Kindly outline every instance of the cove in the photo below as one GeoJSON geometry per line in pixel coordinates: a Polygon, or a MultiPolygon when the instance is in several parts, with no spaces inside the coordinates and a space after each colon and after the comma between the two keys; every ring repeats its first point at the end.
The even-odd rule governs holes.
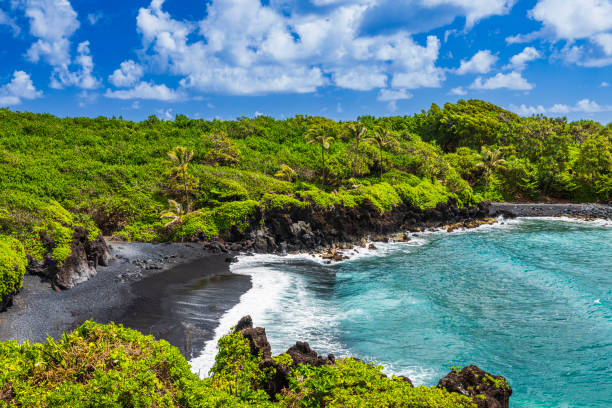
{"type": "MultiPolygon", "coordinates": [[[[281,353],[297,340],[308,341],[316,351],[341,356],[350,355],[385,366],[386,372],[410,377],[415,384],[432,385],[453,366],[477,365],[485,370],[505,376],[515,391],[510,402],[515,407],[609,407],[612,391],[612,227],[604,222],[582,222],[573,220],[535,218],[510,221],[503,224],[465,232],[415,234],[409,243],[376,244],[379,249],[335,265],[327,265],[309,256],[245,256],[232,266],[233,273],[251,276],[253,287],[221,320],[216,337],[228,331],[240,315],[251,314],[256,324],[266,328],[274,353],[281,353]]],[[[208,343],[202,355],[192,361],[193,369],[203,373],[209,368],[214,352],[214,340],[208,343]]]]}

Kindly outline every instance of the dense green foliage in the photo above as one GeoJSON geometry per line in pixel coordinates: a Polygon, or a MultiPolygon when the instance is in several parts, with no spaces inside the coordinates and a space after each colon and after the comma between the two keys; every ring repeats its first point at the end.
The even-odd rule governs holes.
{"type": "MultiPolygon", "coordinates": [[[[191,372],[188,364],[177,349],[165,342],[113,324],[103,326],[90,321],[56,341],[50,337],[45,344],[37,344],[9,342],[0,343],[0,407],[20,406],[35,407],[69,406],[74,408],[127,407],[318,407],[363,407],[448,408],[473,407],[468,399],[458,394],[451,394],[444,390],[422,386],[414,388],[399,378],[388,378],[376,367],[350,358],[341,360],[334,366],[314,367],[301,365],[290,373],[290,385],[272,401],[262,387],[274,373],[274,368],[259,369],[259,356],[252,356],[249,342],[240,334],[227,335],[219,341],[219,351],[210,377],[201,380],[191,372]]],[[[275,358],[278,363],[291,367],[291,356],[282,355],[275,358]]]]}
{"type": "Polygon", "coordinates": [[[612,199],[612,128],[592,121],[567,122],[564,118],[520,117],[486,102],[473,100],[433,107],[413,116],[381,118],[363,117],[354,122],[335,122],[325,118],[298,116],[283,121],[264,116],[226,121],[193,120],[179,114],[174,121],[162,121],[153,116],[139,123],[112,118],[58,118],[51,115],[0,111],[0,233],[21,240],[27,253],[38,259],[48,254],[60,263],[68,256],[71,228],[85,224],[94,235],[99,230],[118,239],[145,241],[212,239],[234,229],[245,230],[259,209],[334,205],[355,206],[369,199],[381,213],[403,202],[427,209],[454,198],[461,207],[485,200],[532,200],[548,198],[578,201],[606,201],[612,199]],[[53,242],[53,249],[40,243],[53,242]]]}
{"type": "Polygon", "coordinates": [[[11,237],[0,234],[0,300],[20,289],[22,285],[22,280],[25,273],[26,265],[26,258],[23,246],[19,241],[11,237]]]}

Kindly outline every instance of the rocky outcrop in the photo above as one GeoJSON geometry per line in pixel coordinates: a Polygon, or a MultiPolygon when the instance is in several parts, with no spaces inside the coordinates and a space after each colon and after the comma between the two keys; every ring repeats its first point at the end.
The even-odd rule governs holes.
{"type": "Polygon", "coordinates": [[[335,357],[331,354],[324,358],[320,356],[313,350],[312,350],[307,342],[296,342],[296,344],[288,349],[286,353],[292,358],[292,366],[287,366],[281,363],[277,363],[272,357],[271,352],[271,348],[266,336],[265,329],[260,327],[253,327],[252,317],[248,316],[244,316],[234,328],[234,332],[240,332],[250,343],[252,356],[261,356],[259,367],[263,369],[271,367],[275,368],[275,374],[268,382],[264,390],[273,398],[284,388],[288,387],[289,383],[289,372],[301,364],[309,364],[315,366],[321,366],[327,364],[335,364],[335,357]]]}
{"type": "Polygon", "coordinates": [[[260,253],[277,253],[309,250],[327,247],[340,243],[359,242],[369,236],[382,236],[403,231],[414,231],[462,222],[467,222],[484,219],[489,216],[488,203],[485,202],[473,207],[460,209],[452,199],[446,204],[440,203],[434,209],[423,210],[412,205],[402,204],[382,214],[370,201],[366,200],[355,207],[336,206],[328,208],[313,204],[302,208],[294,207],[272,208],[259,212],[251,221],[251,227],[242,232],[233,231],[221,240],[205,244],[205,248],[218,252],[245,251],[260,253]]]}
{"type": "Polygon", "coordinates": [[[592,203],[578,204],[562,204],[556,203],[552,204],[540,203],[492,203],[488,206],[489,214],[492,216],[502,215],[512,217],[526,217],[549,216],[564,216],[591,219],[612,219],[612,205],[608,204],[596,204],[592,203]]]}
{"type": "MultiPolygon", "coordinates": [[[[265,329],[260,327],[253,327],[253,322],[251,316],[244,316],[234,328],[234,333],[240,332],[250,343],[252,356],[261,356],[259,364],[260,369],[275,368],[275,373],[265,386],[265,390],[272,399],[285,388],[289,386],[289,378],[291,371],[299,365],[306,364],[314,366],[335,365],[335,355],[329,354],[325,359],[312,349],[307,342],[297,342],[285,352],[293,359],[291,365],[285,365],[274,360],[271,354],[271,348],[266,336],[265,329]]],[[[474,404],[479,408],[509,408],[509,401],[512,391],[505,378],[488,373],[472,364],[458,372],[452,371],[439,381],[438,387],[454,393],[458,393],[473,399],[474,404]]],[[[405,382],[412,386],[412,381],[407,377],[401,375],[398,379],[405,382]]]]}
{"type": "Polygon", "coordinates": [[[462,368],[461,372],[453,371],[439,381],[438,387],[443,388],[450,392],[459,393],[473,399],[474,404],[479,408],[509,408],[509,400],[512,393],[512,389],[508,384],[504,377],[492,375],[474,365],[462,368]]]}
{"type": "MultiPolygon", "coordinates": [[[[50,281],[54,287],[61,289],[69,289],[80,283],[84,282],[97,274],[97,266],[106,266],[110,257],[110,251],[101,234],[95,240],[90,241],[88,237],[89,233],[84,227],[77,227],[74,231],[70,247],[71,253],[61,264],[52,258],[51,253],[47,254],[41,262],[28,255],[28,264],[27,269],[28,273],[38,275],[50,281]]],[[[41,234],[41,242],[51,251],[56,245],[46,234],[41,234]]]]}

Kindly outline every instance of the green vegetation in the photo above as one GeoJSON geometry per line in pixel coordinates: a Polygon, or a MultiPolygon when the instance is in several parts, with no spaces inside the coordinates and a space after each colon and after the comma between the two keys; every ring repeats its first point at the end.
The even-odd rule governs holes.
{"type": "Polygon", "coordinates": [[[179,114],[174,121],[163,121],[153,116],[139,123],[113,118],[59,118],[44,114],[20,113],[0,108],[0,235],[19,239],[27,254],[39,259],[49,255],[60,264],[69,254],[73,227],[84,224],[94,237],[100,231],[119,239],[145,241],[221,238],[235,229],[244,231],[263,209],[270,208],[356,206],[369,199],[381,213],[403,202],[426,209],[453,198],[462,207],[484,200],[532,200],[548,198],[576,201],[603,201],[612,199],[612,126],[589,121],[568,122],[563,118],[519,117],[499,107],[478,100],[462,101],[442,107],[435,106],[416,115],[383,118],[363,117],[351,122],[335,122],[325,118],[298,116],[283,121],[264,116],[226,121],[191,120],[179,114]]]}
{"type": "MultiPolygon", "coordinates": [[[[219,349],[211,377],[201,380],[191,372],[188,364],[177,349],[167,343],[114,324],[102,325],[89,321],[71,333],[63,335],[58,341],[49,338],[45,344],[6,342],[0,344],[0,407],[22,406],[33,407],[47,407],[68,406],[75,408],[96,407],[225,407],[357,407],[456,408],[474,406],[466,397],[435,388],[421,387],[413,388],[401,379],[385,377],[377,367],[350,358],[339,360],[335,366],[314,367],[302,365],[290,372],[289,386],[272,401],[262,387],[275,373],[273,368],[260,369],[258,356],[252,356],[249,341],[240,334],[227,335],[220,340],[219,349]]],[[[287,355],[275,357],[276,362],[291,367],[291,358],[287,355]]]]}

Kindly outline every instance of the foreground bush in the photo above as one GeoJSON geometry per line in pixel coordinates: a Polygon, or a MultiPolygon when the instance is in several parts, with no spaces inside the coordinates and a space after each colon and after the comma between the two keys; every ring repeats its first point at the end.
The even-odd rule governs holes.
{"type": "MultiPolygon", "coordinates": [[[[289,387],[271,399],[263,389],[265,382],[275,374],[274,367],[260,368],[259,357],[252,355],[249,343],[239,332],[226,336],[219,341],[219,350],[211,377],[201,380],[191,372],[188,364],[177,349],[167,343],[114,324],[102,325],[89,321],[57,341],[49,338],[46,344],[37,344],[8,342],[0,343],[0,407],[166,407],[341,407],[377,407],[436,408],[473,407],[466,397],[435,388],[414,387],[400,379],[387,377],[376,367],[351,359],[339,360],[336,365],[317,367],[301,365],[291,371],[289,387]]],[[[274,358],[280,364],[291,365],[291,358],[285,355],[274,358]]]]}

